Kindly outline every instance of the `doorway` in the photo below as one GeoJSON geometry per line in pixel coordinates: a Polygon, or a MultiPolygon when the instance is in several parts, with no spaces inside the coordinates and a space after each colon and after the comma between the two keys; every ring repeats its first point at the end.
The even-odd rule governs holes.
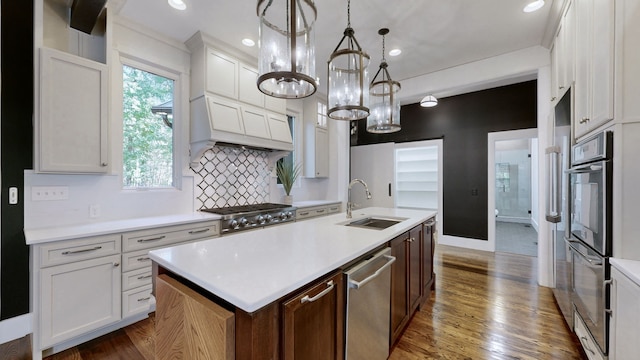
{"type": "Polygon", "coordinates": [[[537,129],[522,130],[493,133],[489,133],[488,200],[489,211],[488,232],[489,242],[494,244],[494,250],[498,252],[505,252],[536,257],[538,249],[538,155],[537,129]]]}

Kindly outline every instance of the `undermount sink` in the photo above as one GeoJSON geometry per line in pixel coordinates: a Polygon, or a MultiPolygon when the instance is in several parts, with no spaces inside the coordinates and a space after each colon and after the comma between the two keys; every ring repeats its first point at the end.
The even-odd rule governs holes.
{"type": "Polygon", "coordinates": [[[349,226],[367,228],[373,229],[382,230],[399,223],[407,218],[402,218],[380,217],[372,216],[361,219],[355,220],[344,225],[349,226]]]}

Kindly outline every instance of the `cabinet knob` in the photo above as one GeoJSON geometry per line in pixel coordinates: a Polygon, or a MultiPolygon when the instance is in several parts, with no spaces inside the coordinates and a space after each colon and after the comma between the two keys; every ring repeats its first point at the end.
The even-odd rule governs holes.
{"type": "Polygon", "coordinates": [[[564,86],[559,86],[559,90],[565,89],[564,88],[564,86]]]}
{"type": "Polygon", "coordinates": [[[104,167],[108,166],[108,163],[106,162],[104,162],[100,164],[102,165],[100,166],[104,167]]]}
{"type": "Polygon", "coordinates": [[[115,267],[117,267],[121,264],[118,262],[114,262],[113,265],[115,267]]]}
{"type": "Polygon", "coordinates": [[[556,97],[552,97],[551,100],[552,102],[556,100],[556,97]]]}
{"type": "Polygon", "coordinates": [[[581,124],[583,124],[589,121],[590,121],[590,119],[586,117],[584,117],[578,122],[581,124]]]}

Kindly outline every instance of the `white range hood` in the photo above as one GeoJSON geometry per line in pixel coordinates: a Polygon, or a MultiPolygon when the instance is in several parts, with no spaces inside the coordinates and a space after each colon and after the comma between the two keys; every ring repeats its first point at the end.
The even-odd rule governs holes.
{"type": "Polygon", "coordinates": [[[197,163],[204,152],[215,145],[231,145],[274,152],[274,156],[279,158],[284,156],[293,149],[292,137],[286,115],[269,112],[264,109],[216,96],[207,94],[191,100],[191,164],[197,163]]]}

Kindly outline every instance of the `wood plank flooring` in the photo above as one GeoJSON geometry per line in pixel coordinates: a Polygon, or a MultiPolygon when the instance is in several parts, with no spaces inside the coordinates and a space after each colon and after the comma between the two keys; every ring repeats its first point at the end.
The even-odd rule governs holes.
{"type": "MultiPolygon", "coordinates": [[[[414,317],[390,356],[390,360],[445,359],[587,359],[580,349],[578,341],[569,331],[555,304],[551,289],[540,287],[536,284],[537,258],[501,253],[495,254],[438,245],[436,249],[435,270],[437,279],[435,292],[431,294],[431,299],[414,317]]],[[[154,333],[155,319],[153,314],[150,318],[45,359],[50,360],[104,360],[108,359],[145,360],[154,360],[154,333]]],[[[0,345],[0,360],[14,360],[31,359],[29,337],[0,345]]]]}

